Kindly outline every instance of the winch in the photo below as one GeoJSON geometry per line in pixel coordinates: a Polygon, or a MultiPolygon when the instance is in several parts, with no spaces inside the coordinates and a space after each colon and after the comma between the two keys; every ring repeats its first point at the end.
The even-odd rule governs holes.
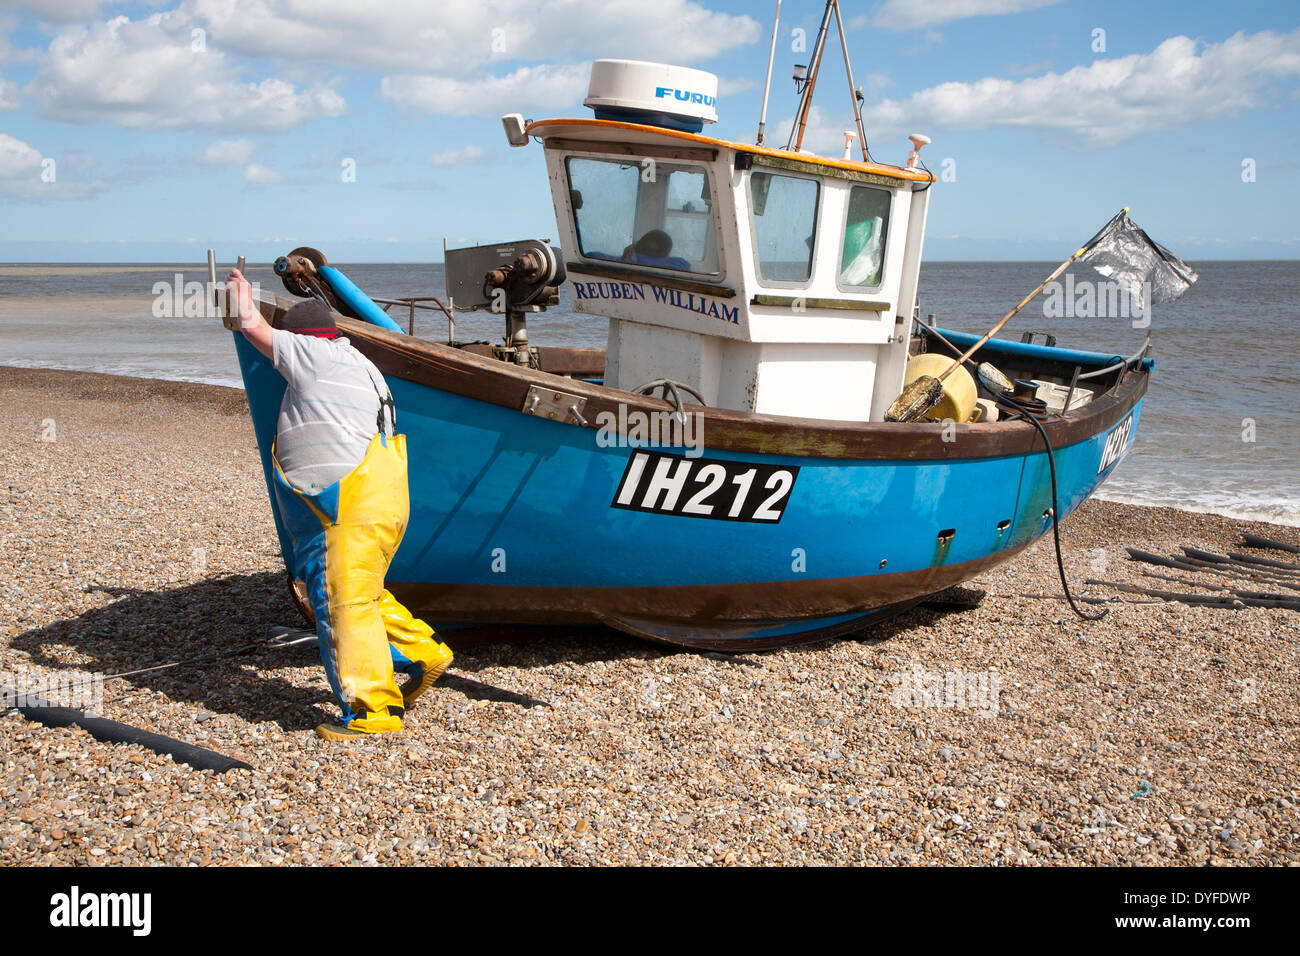
{"type": "Polygon", "coordinates": [[[524,240],[510,243],[445,250],[445,274],[449,301],[461,309],[485,308],[506,316],[505,346],[499,349],[501,357],[521,365],[537,366],[535,351],[529,348],[525,316],[528,311],[539,312],[559,303],[558,286],[565,281],[565,268],[559,253],[543,240],[524,240]]]}

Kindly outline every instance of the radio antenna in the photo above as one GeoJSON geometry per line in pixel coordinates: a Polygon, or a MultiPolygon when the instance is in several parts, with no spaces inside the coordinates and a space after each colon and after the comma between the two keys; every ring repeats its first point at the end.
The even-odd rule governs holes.
{"type": "Polygon", "coordinates": [[[756,144],[762,146],[764,141],[765,122],[773,67],[774,55],[779,23],[781,0],[777,0],[772,33],[768,64],[757,136],[756,144]]]}

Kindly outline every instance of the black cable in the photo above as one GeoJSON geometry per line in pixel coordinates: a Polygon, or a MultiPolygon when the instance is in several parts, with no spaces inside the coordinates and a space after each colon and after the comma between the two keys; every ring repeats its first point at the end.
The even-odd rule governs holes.
{"type": "Polygon", "coordinates": [[[1108,609],[1102,610],[1099,614],[1091,615],[1080,609],[1070,592],[1064,568],[1059,534],[1058,519],[1059,510],[1056,472],[1054,462],[1054,452],[1045,429],[1037,418],[1017,406],[1003,395],[994,396],[998,403],[1014,410],[1034,425],[1043,439],[1048,457],[1052,496],[1052,509],[1051,513],[1057,566],[1065,597],[1071,608],[1080,618],[1090,621],[1100,620],[1109,613],[1108,609]]]}
{"type": "MultiPolygon", "coordinates": [[[[1042,436],[1048,456],[1052,495],[1052,524],[1057,564],[1060,578],[1065,596],[1072,610],[1083,619],[1091,621],[1101,620],[1109,611],[1105,610],[1096,615],[1086,614],[1079,608],[1069,590],[1063,565],[1057,518],[1059,512],[1056,474],[1054,463],[1054,452],[1047,434],[1040,421],[1034,416],[1002,394],[994,393],[985,386],[998,404],[1031,422],[1042,436]]],[[[932,327],[918,318],[915,319],[924,328],[932,332],[942,343],[955,351],[956,347],[949,342],[932,327]]],[[[973,364],[973,359],[968,359],[966,364],[973,364]]]]}
{"type": "Polygon", "coordinates": [[[916,192],[924,192],[931,188],[936,179],[933,173],[918,154],[918,163],[924,171],[930,174],[931,178],[925,185],[926,186],[922,189],[913,190],[916,192]]]}

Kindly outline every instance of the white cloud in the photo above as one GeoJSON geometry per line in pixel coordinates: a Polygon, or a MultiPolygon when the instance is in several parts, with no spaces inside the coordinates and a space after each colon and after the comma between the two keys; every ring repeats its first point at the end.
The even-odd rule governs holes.
{"type": "MultiPolygon", "coordinates": [[[[281,130],[317,116],[338,116],[347,104],[329,84],[300,88],[275,77],[245,83],[240,65],[252,57],[281,64],[287,76],[300,75],[305,64],[384,71],[383,95],[429,113],[454,115],[572,105],[584,90],[590,56],[622,56],[693,64],[758,40],[762,28],[752,17],[714,11],[695,0],[490,0],[456,4],[411,0],[390,0],[377,7],[348,0],[313,0],[307,16],[300,0],[180,0],[174,9],[135,21],[125,17],[61,28],[41,58],[37,77],[25,91],[46,116],[80,123],[106,118],[123,126],[145,128],[190,128],[238,131],[281,130]],[[192,30],[201,30],[206,52],[191,49],[192,30]]],[[[90,16],[102,5],[89,0],[51,0],[48,19],[90,16]]],[[[45,9],[47,0],[0,0],[45,9]]]]}
{"type": "MultiPolygon", "coordinates": [[[[17,17],[0,12],[0,64],[25,62],[35,60],[39,55],[39,50],[28,48],[15,48],[8,35],[16,29],[17,17]]],[[[7,0],[0,0],[1,7],[7,0]]]]}
{"type": "Polygon", "coordinates": [[[65,172],[80,172],[89,169],[89,157],[81,153],[70,153],[58,164],[47,165],[47,159],[35,147],[6,134],[0,132],[0,195],[16,199],[43,201],[72,200],[86,198],[102,191],[105,187],[104,181],[64,176],[65,172]]]}
{"type": "Polygon", "coordinates": [[[0,112],[18,109],[20,105],[17,85],[11,81],[7,81],[0,77],[0,112]]]}
{"type": "Polygon", "coordinates": [[[99,16],[101,4],[100,0],[0,0],[0,6],[7,6],[24,9],[41,21],[63,23],[88,19],[99,16]]]}
{"type": "MultiPolygon", "coordinates": [[[[854,119],[846,106],[842,114],[829,115],[822,107],[815,105],[810,110],[801,145],[803,151],[827,157],[839,157],[843,155],[846,130],[856,132],[854,119]]],[[[784,117],[775,124],[775,134],[769,142],[782,148],[789,139],[793,124],[793,117],[784,117]]],[[[853,146],[852,158],[861,159],[861,150],[855,139],[853,146]]],[[[872,129],[868,125],[867,132],[869,145],[874,142],[872,129]]]]}
{"type": "Polygon", "coordinates": [[[869,100],[875,100],[883,90],[894,85],[893,79],[886,73],[879,71],[873,71],[868,74],[864,85],[865,97],[869,100]]]}
{"type": "Polygon", "coordinates": [[[714,12],[695,0],[494,0],[455,4],[410,0],[390,0],[377,7],[346,0],[313,0],[310,16],[304,16],[300,0],[260,0],[255,4],[241,4],[236,0],[183,0],[176,13],[186,24],[206,27],[210,44],[228,53],[344,68],[382,70],[381,96],[433,115],[475,115],[511,110],[546,109],[574,106],[585,91],[591,56],[616,56],[694,64],[759,39],[761,27],[752,17],[714,12]],[[501,74],[490,68],[509,62],[515,69],[501,74]]]}
{"type": "Polygon", "coordinates": [[[229,52],[355,68],[451,75],[475,70],[492,61],[548,61],[600,55],[694,63],[757,40],[762,29],[753,18],[714,12],[694,0],[484,0],[461,3],[432,3],[427,0],[388,0],[380,5],[357,3],[353,0],[313,0],[306,15],[301,0],[259,0],[254,4],[231,0],[184,0],[178,9],[187,22],[208,28],[210,41],[229,52]]]}
{"type": "Polygon", "coordinates": [[[0,133],[0,180],[14,180],[30,177],[35,178],[39,176],[42,157],[40,152],[26,143],[4,133],[0,133]]]}
{"type": "Polygon", "coordinates": [[[237,166],[246,164],[259,147],[254,141],[246,139],[214,140],[204,151],[200,158],[200,162],[210,165],[218,165],[237,166]]]}
{"type": "Polygon", "coordinates": [[[718,87],[719,96],[728,96],[758,88],[759,81],[752,78],[732,78],[720,77],[718,87]]]}
{"type": "Polygon", "coordinates": [[[586,91],[589,74],[587,63],[558,66],[545,65],[522,67],[503,77],[481,76],[470,79],[438,76],[386,76],[381,83],[380,96],[429,114],[482,116],[511,111],[526,112],[541,109],[561,109],[578,105],[586,91]]]}
{"type": "Polygon", "coordinates": [[[1266,31],[1253,34],[1238,33],[1220,43],[1203,44],[1185,36],[1171,37],[1149,53],[1100,60],[1065,71],[1019,80],[987,78],[972,82],[949,82],[915,93],[901,101],[884,100],[868,110],[868,129],[899,131],[1015,127],[1062,132],[1088,146],[1107,146],[1150,130],[1161,130],[1238,113],[1261,105],[1271,84],[1300,75],[1300,31],[1283,34],[1266,31]]]}
{"type": "Polygon", "coordinates": [[[1028,76],[1050,70],[1054,65],[1054,61],[1046,59],[1023,64],[1010,64],[1005,68],[1005,72],[1011,75],[1018,76],[1028,76]]]}
{"type": "Polygon", "coordinates": [[[275,170],[260,164],[252,163],[244,167],[243,176],[245,182],[257,185],[273,185],[283,182],[283,177],[275,170]]]}
{"type": "Polygon", "coordinates": [[[1012,14],[1053,5],[1062,0],[886,0],[875,12],[871,20],[874,26],[897,31],[911,30],[971,17],[1012,14]]]}
{"type": "Polygon", "coordinates": [[[14,57],[16,51],[13,47],[9,39],[7,34],[13,27],[13,20],[10,16],[0,15],[0,64],[4,64],[14,57]]]}
{"type": "Polygon", "coordinates": [[[64,154],[61,163],[63,169],[75,172],[87,172],[95,168],[98,164],[97,160],[89,153],[78,151],[71,151],[64,154]]]}
{"type": "Polygon", "coordinates": [[[170,12],[135,21],[120,16],[105,23],[68,27],[58,33],[41,59],[37,75],[25,91],[47,117],[76,122],[107,119],[130,128],[194,128],[224,130],[284,130],[320,115],[337,116],[347,108],[341,96],[327,85],[301,90],[273,76],[254,82],[241,82],[238,68],[209,40],[205,49],[195,50],[187,21],[170,12]]]}
{"type": "Polygon", "coordinates": [[[481,160],[484,155],[484,150],[476,145],[468,145],[461,148],[452,148],[439,153],[430,154],[429,163],[436,167],[444,167],[470,165],[481,160]]]}

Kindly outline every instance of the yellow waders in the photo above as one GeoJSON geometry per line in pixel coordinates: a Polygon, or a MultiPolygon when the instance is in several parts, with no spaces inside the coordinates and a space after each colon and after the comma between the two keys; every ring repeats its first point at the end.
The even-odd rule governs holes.
{"type": "Polygon", "coordinates": [[[318,642],[329,682],[343,711],[342,724],[349,730],[372,733],[400,730],[404,711],[403,697],[394,680],[395,667],[418,682],[428,667],[441,671],[450,661],[450,651],[433,638],[433,629],[415,617],[384,588],[384,578],[406,528],[409,512],[405,435],[387,437],[381,433],[372,438],[362,461],[342,479],[316,495],[300,491],[287,481],[272,448],[277,500],[294,549],[294,568],[307,584],[307,595],[316,617],[318,642]]]}

